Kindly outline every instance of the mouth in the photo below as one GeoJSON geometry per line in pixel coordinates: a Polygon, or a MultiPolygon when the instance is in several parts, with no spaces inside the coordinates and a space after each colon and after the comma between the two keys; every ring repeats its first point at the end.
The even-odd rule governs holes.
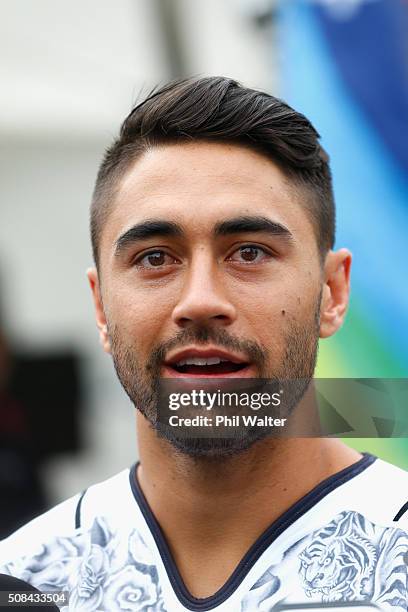
{"type": "Polygon", "coordinates": [[[245,360],[245,357],[229,353],[223,350],[207,348],[209,349],[189,349],[178,352],[165,361],[163,371],[164,377],[178,378],[182,377],[189,378],[212,378],[221,377],[225,378],[248,377],[253,376],[253,367],[251,370],[251,363],[245,360]]]}

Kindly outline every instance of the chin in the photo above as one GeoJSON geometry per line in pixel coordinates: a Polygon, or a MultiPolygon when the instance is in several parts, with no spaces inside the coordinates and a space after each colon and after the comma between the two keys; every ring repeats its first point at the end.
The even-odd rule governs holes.
{"type": "Polygon", "coordinates": [[[155,428],[159,438],[164,439],[168,442],[177,453],[187,456],[193,459],[199,459],[218,460],[236,457],[247,452],[257,443],[271,436],[270,430],[258,430],[253,433],[249,432],[243,437],[213,438],[197,438],[178,436],[174,435],[173,428],[169,429],[155,428]]]}

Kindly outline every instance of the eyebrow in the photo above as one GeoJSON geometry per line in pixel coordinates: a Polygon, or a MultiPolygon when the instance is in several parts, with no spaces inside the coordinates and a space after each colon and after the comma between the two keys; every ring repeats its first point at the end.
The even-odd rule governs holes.
{"type": "Polygon", "coordinates": [[[119,255],[125,248],[136,242],[159,236],[174,237],[181,237],[184,233],[181,226],[173,222],[158,220],[147,220],[133,226],[120,236],[116,242],[115,251],[115,255],[119,255]]]}
{"type": "MultiPolygon", "coordinates": [[[[219,222],[214,226],[214,236],[224,236],[248,232],[261,232],[290,239],[293,237],[291,232],[283,225],[266,217],[260,216],[241,216],[231,219],[219,222]]],[[[130,245],[137,242],[157,237],[183,237],[185,233],[180,225],[174,222],[152,219],[154,220],[147,220],[133,226],[125,232],[117,239],[115,247],[115,255],[117,256],[130,245]]]]}
{"type": "Polygon", "coordinates": [[[285,226],[278,222],[272,220],[267,217],[259,216],[240,216],[235,218],[217,223],[214,229],[215,236],[251,232],[262,232],[274,235],[275,236],[281,236],[289,239],[293,238],[292,233],[285,226]]]}

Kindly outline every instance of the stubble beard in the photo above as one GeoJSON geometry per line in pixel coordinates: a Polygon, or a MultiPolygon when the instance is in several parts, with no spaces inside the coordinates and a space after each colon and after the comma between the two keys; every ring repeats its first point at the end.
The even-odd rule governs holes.
{"type": "Polygon", "coordinates": [[[157,416],[160,394],[161,369],[163,361],[170,350],[191,344],[204,345],[210,342],[225,349],[245,354],[255,366],[259,378],[275,381],[277,388],[284,387],[286,391],[285,414],[290,416],[304,395],[312,380],[317,360],[320,316],[321,292],[311,319],[304,325],[294,321],[288,324],[284,339],[284,354],[279,368],[271,368],[268,348],[256,342],[237,338],[222,329],[206,327],[193,327],[181,330],[175,337],[154,347],[147,362],[144,366],[138,358],[136,349],[128,345],[122,338],[116,325],[108,326],[113,362],[119,381],[133,404],[144,416],[160,438],[167,440],[176,452],[195,458],[219,459],[235,456],[248,450],[257,442],[268,437],[270,430],[266,428],[247,428],[235,437],[212,437],[200,438],[191,436],[177,435],[177,428],[169,427],[163,428],[157,416]]]}

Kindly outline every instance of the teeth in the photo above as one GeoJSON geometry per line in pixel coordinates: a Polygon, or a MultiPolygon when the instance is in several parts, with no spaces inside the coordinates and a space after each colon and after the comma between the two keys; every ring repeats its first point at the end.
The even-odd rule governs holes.
{"type": "Polygon", "coordinates": [[[191,358],[187,358],[178,362],[177,362],[176,366],[179,367],[186,365],[194,365],[199,366],[212,365],[216,365],[222,362],[225,362],[229,360],[218,358],[220,357],[200,358],[193,357],[191,358]]]}

